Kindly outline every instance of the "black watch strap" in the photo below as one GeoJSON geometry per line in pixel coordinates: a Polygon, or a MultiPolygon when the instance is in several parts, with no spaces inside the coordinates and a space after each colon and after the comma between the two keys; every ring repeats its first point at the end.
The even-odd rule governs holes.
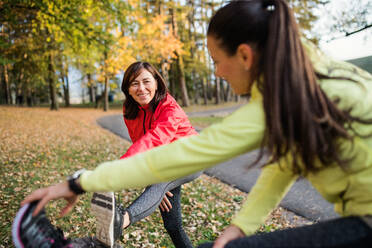
{"type": "Polygon", "coordinates": [[[81,170],[76,171],[73,175],[69,176],[67,182],[68,180],[68,185],[70,190],[76,194],[79,195],[85,193],[85,192],[81,186],[81,185],[77,183],[77,179],[80,178],[81,174],[85,171],[85,169],[81,169],[81,170]]]}
{"type": "Polygon", "coordinates": [[[76,194],[79,195],[85,193],[85,192],[82,188],[76,181],[78,179],[70,178],[68,181],[68,185],[70,190],[76,194]]]}

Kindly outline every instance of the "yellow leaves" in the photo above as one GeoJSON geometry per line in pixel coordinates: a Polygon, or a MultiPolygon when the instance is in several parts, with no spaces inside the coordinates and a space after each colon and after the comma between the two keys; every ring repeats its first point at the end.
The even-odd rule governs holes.
{"type": "Polygon", "coordinates": [[[146,60],[150,62],[160,63],[162,61],[169,61],[173,58],[175,58],[175,51],[179,54],[183,54],[182,46],[182,42],[173,35],[173,31],[169,24],[166,23],[168,17],[164,15],[157,15],[153,17],[138,17],[137,20],[140,26],[135,38],[136,43],[135,44],[137,48],[138,54],[142,60],[146,60]]]}

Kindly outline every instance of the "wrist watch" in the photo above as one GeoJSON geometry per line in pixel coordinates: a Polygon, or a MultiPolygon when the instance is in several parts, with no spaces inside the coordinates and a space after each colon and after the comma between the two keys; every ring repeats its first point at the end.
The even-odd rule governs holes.
{"type": "Polygon", "coordinates": [[[77,195],[79,195],[84,193],[86,192],[82,189],[81,185],[76,182],[76,180],[80,177],[82,173],[86,171],[85,169],[80,169],[71,175],[67,178],[69,189],[77,195]]]}

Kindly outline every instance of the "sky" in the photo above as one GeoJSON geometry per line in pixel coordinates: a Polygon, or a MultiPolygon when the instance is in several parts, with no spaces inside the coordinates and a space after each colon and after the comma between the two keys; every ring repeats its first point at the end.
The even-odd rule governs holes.
{"type": "MultiPolygon", "coordinates": [[[[314,26],[314,30],[319,32],[325,39],[320,41],[320,48],[327,54],[337,59],[342,60],[346,60],[368,56],[372,56],[372,28],[370,28],[352,35],[346,37],[342,37],[345,34],[340,34],[336,36],[343,38],[338,38],[331,41],[326,41],[328,35],[329,29],[325,28],[333,21],[331,16],[339,14],[342,10],[349,9],[354,5],[350,2],[354,0],[332,0],[327,7],[319,10],[320,11],[319,16],[320,17],[318,23],[314,26]]],[[[357,0],[360,6],[365,6],[367,3],[372,4],[372,0],[357,0]]],[[[372,24],[372,11],[369,11],[370,14],[366,17],[369,24],[372,24]]]]}
{"type": "Polygon", "coordinates": [[[321,42],[320,47],[325,53],[337,59],[342,60],[346,60],[363,57],[372,55],[372,36],[369,30],[366,30],[347,37],[334,40],[330,42],[321,42]]]}

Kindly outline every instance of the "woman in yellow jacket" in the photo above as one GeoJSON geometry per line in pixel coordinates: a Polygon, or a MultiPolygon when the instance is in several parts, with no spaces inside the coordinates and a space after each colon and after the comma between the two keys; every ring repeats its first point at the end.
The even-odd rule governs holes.
{"type": "Polygon", "coordinates": [[[249,1],[233,1],[218,10],[210,22],[208,29],[208,48],[216,67],[216,75],[228,81],[237,94],[251,94],[250,102],[219,123],[204,130],[200,135],[181,139],[171,144],[159,147],[124,160],[103,163],[96,170],[80,173],[80,178],[35,191],[24,200],[22,205],[40,199],[34,214],[38,213],[49,200],[63,197],[69,201],[62,214],[69,211],[77,200],[77,194],[86,191],[111,191],[144,186],[188,175],[257,148],[266,149],[271,153],[270,162],[263,167],[261,175],[238,214],[234,218],[231,224],[213,244],[204,244],[200,247],[351,247],[372,247],[372,92],[372,76],[352,65],[327,58],[305,41],[301,40],[295,19],[285,0],[253,0],[249,1]],[[253,235],[268,214],[281,200],[298,176],[305,176],[326,200],[334,204],[335,210],[342,216],[337,219],[302,227],[258,235],[253,235]]]}

